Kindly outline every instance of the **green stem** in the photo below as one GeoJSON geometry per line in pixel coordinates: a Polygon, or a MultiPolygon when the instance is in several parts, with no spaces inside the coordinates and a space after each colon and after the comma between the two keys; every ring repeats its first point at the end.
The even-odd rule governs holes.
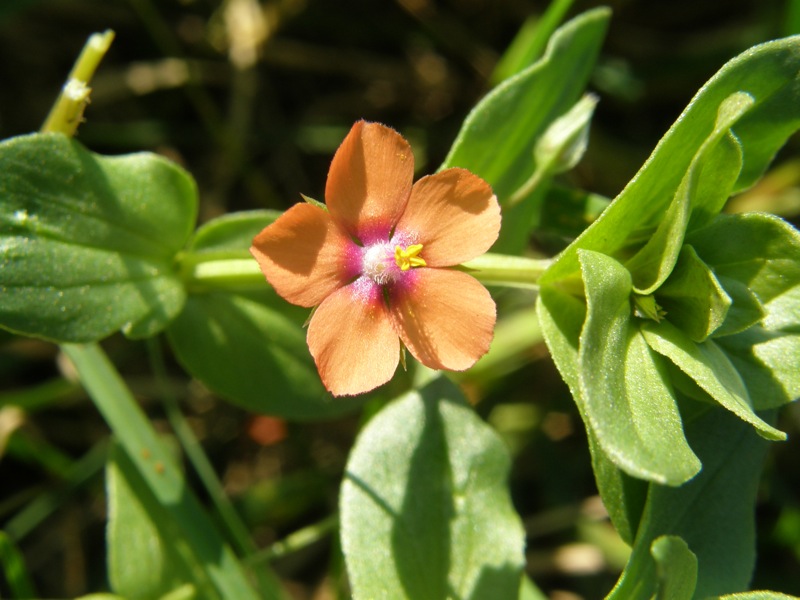
{"type": "Polygon", "coordinates": [[[101,34],[99,33],[92,34],[88,39],[55,103],[41,129],[42,132],[58,132],[73,136],[82,120],[84,110],[89,101],[89,97],[91,90],[88,84],[96,69],[109,47],[114,37],[114,32],[109,30],[101,34]]]}
{"type": "MultiPolygon", "coordinates": [[[[147,485],[147,489],[167,512],[185,540],[207,572],[217,591],[224,598],[254,599],[258,597],[250,585],[240,563],[230,548],[221,538],[194,495],[186,484],[178,465],[160,440],[128,388],[98,344],[63,344],[62,349],[75,367],[81,381],[128,456],[147,485]]],[[[267,597],[278,598],[282,595],[276,586],[267,597]]]]}
{"type": "Polygon", "coordinates": [[[207,456],[182,413],[174,395],[167,384],[167,378],[162,349],[156,338],[148,338],[147,343],[150,358],[151,368],[155,376],[167,417],[194,469],[202,482],[239,552],[244,555],[249,555],[255,552],[256,548],[245,526],[226,494],[207,456]]]}
{"type": "Polygon", "coordinates": [[[276,542],[269,547],[249,557],[245,560],[250,564],[275,560],[307,547],[328,535],[338,527],[338,515],[332,515],[322,520],[301,529],[276,542]]]}
{"type": "MultiPolygon", "coordinates": [[[[265,285],[264,277],[256,262],[245,250],[237,257],[232,253],[225,253],[225,257],[186,254],[181,262],[181,267],[187,287],[193,291],[203,291],[220,290],[238,291],[260,289],[265,285]]],[[[551,263],[550,259],[537,259],[488,253],[459,267],[464,270],[486,285],[535,288],[540,276],[551,263]]]]}

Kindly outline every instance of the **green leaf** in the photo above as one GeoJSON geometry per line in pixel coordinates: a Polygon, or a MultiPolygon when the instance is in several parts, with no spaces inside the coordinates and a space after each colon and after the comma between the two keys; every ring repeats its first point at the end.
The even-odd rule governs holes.
{"type": "Polygon", "coordinates": [[[588,419],[600,445],[616,465],[633,476],[671,485],[680,485],[694,476],[700,470],[700,463],[684,438],[680,414],[668,378],[663,367],[651,352],[633,321],[630,298],[632,286],[629,272],[612,258],[590,251],[580,251],[580,257],[587,301],[587,316],[581,333],[578,352],[580,371],[581,393],[588,419]]]}
{"type": "MultiPolygon", "coordinates": [[[[113,446],[106,469],[106,480],[108,504],[107,553],[109,580],[115,593],[131,600],[155,600],[170,592],[184,583],[193,581],[193,570],[199,566],[169,517],[150,492],[133,465],[118,446],[113,446]]],[[[201,579],[199,583],[205,594],[213,593],[213,587],[201,579]]]]}
{"type": "Polygon", "coordinates": [[[760,435],[770,440],[786,440],[786,434],[769,425],[755,413],[747,389],[738,372],[726,355],[712,339],[698,344],[694,342],[668,322],[645,324],[642,329],[644,337],[650,347],[670,360],[693,380],[715,401],[738,417],[754,426],[760,435]]]}
{"type": "Polygon", "coordinates": [[[252,243],[253,238],[267,226],[276,220],[281,213],[273,210],[252,210],[229,213],[207,222],[197,229],[189,243],[188,250],[193,253],[205,255],[212,254],[221,259],[226,257],[229,252],[235,258],[239,258],[242,252],[247,252],[252,243]]]}
{"type": "Polygon", "coordinates": [[[705,598],[710,595],[739,591],[747,588],[755,561],[755,527],[754,504],[768,443],[753,432],[750,426],[723,410],[713,408],[686,425],[687,437],[703,463],[703,469],[695,479],[678,488],[651,485],[642,525],[629,563],[613,598],[621,600],[643,597],[626,594],[630,586],[640,585],[641,575],[653,561],[650,551],[652,541],[663,535],[680,536],[697,557],[699,567],[694,598],[705,598]]]}
{"type": "Polygon", "coordinates": [[[626,262],[626,267],[631,273],[635,291],[644,295],[652,293],[667,279],[677,261],[692,210],[700,212],[705,219],[719,211],[727,198],[741,167],[741,152],[729,132],[730,128],[741,115],[752,106],[752,98],[743,93],[736,93],[725,99],[719,108],[715,125],[708,137],[701,144],[664,215],[642,249],[626,262]]]}
{"type": "Polygon", "coordinates": [[[130,337],[148,337],[160,331],[181,309],[185,299],[184,287],[173,266],[175,254],[185,243],[194,224],[197,200],[194,182],[181,168],[158,156],[145,153],[106,158],[89,152],[78,143],[58,134],[37,134],[11,139],[0,144],[0,250],[3,256],[0,271],[0,325],[16,332],[58,341],[82,342],[101,339],[120,329],[130,337]]]}
{"type": "MultiPolygon", "coordinates": [[[[732,278],[719,275],[714,277],[717,283],[722,286],[725,294],[731,302],[724,320],[720,326],[713,331],[713,337],[716,338],[741,332],[759,323],[766,317],[766,313],[758,298],[746,284],[732,278]]],[[[688,330],[681,326],[682,329],[688,330]]]]}
{"type": "Polygon", "coordinates": [[[247,295],[216,293],[191,295],[182,313],[170,325],[166,333],[177,357],[186,370],[222,396],[250,410],[296,419],[313,419],[328,418],[349,412],[364,402],[363,398],[334,398],[323,389],[306,344],[305,334],[298,321],[287,316],[288,308],[269,289],[247,295]]]}
{"type": "Polygon", "coordinates": [[[800,371],[797,367],[800,362],[800,334],[777,331],[770,331],[760,326],[756,326],[738,334],[715,339],[715,341],[724,351],[741,376],[747,388],[755,409],[760,410],[778,407],[800,398],[800,371]]]}
{"type": "Polygon", "coordinates": [[[541,60],[495,87],[469,114],[441,168],[458,167],[465,168],[489,181],[502,204],[522,184],[533,171],[533,153],[536,140],[550,123],[576,102],[583,92],[606,31],[610,13],[606,7],[584,12],[555,31],[541,60]],[[567,79],[562,75],[566,72],[571,74],[567,79]]]}
{"type": "Polygon", "coordinates": [[[691,551],[685,541],[676,536],[663,536],[656,539],[651,546],[651,553],[656,562],[658,585],[658,590],[655,596],[656,600],[692,600],[697,580],[698,562],[696,557],[691,551]]]}
{"type": "MultiPolygon", "coordinates": [[[[702,260],[711,267],[718,276],[736,280],[746,285],[756,296],[769,314],[773,312],[768,307],[769,303],[793,288],[800,286],[800,232],[780,218],[768,214],[751,213],[732,215],[720,215],[707,226],[693,232],[687,238],[702,260]]],[[[789,319],[796,323],[796,314],[789,319]]]]}
{"type": "Polygon", "coordinates": [[[797,596],[792,596],[778,592],[766,591],[750,591],[752,592],[747,592],[732,594],[728,594],[721,596],[708,597],[706,600],[798,600],[797,596]]]}
{"type": "Polygon", "coordinates": [[[578,346],[581,329],[586,313],[586,306],[575,297],[554,287],[541,287],[536,306],[541,329],[556,366],[570,390],[586,427],[594,474],[601,496],[616,529],[624,541],[632,545],[635,537],[644,504],[647,485],[644,481],[630,477],[618,468],[601,448],[587,415],[585,402],[581,394],[578,346]]]}
{"type": "MultiPolygon", "coordinates": [[[[549,124],[576,102],[584,90],[606,32],[610,11],[606,8],[599,8],[580,14],[554,32],[542,59],[494,88],[469,114],[441,168],[463,167],[480,176],[490,183],[502,206],[522,187],[534,171],[534,146],[549,124]]],[[[523,246],[540,202],[540,190],[544,188],[540,185],[537,192],[506,212],[500,237],[494,249],[513,253],[523,246]]]]}
{"type": "Polygon", "coordinates": [[[532,14],[526,20],[497,64],[490,80],[496,84],[508,78],[524,68],[540,57],[549,39],[558,25],[572,5],[575,0],[555,0],[549,3],[543,15],[532,14]]]}
{"type": "Polygon", "coordinates": [[[522,525],[512,506],[506,484],[510,465],[509,453],[495,434],[471,409],[450,382],[440,377],[422,390],[398,398],[375,416],[360,434],[348,460],[340,501],[342,545],[355,599],[387,598],[421,600],[449,598],[480,600],[487,598],[516,599],[520,590],[524,540],[522,525]]]}
{"type": "Polygon", "coordinates": [[[0,565],[9,589],[13,597],[18,598],[34,598],[39,597],[35,590],[33,583],[29,575],[26,567],[24,558],[9,535],[5,531],[0,531],[0,565]]]}
{"type": "Polygon", "coordinates": [[[657,296],[659,305],[666,311],[666,319],[696,342],[701,342],[718,329],[725,321],[732,302],[713,273],[697,255],[691,246],[685,245],[681,250],[678,262],[667,280],[658,290],[657,296]]]}
{"type": "Polygon", "coordinates": [[[787,137],[800,126],[800,37],[792,37],[763,44],[750,49],[727,63],[697,94],[683,113],[661,140],[648,160],[607,210],[568,248],[542,277],[539,283],[543,284],[574,276],[580,269],[577,252],[579,248],[595,250],[612,256],[628,244],[632,233],[656,227],[673,198],[698,151],[717,126],[718,109],[725,99],[738,92],[744,92],[754,99],[754,105],[735,123],[734,130],[743,154],[743,165],[733,192],[751,184],[764,170],[787,137]]]}

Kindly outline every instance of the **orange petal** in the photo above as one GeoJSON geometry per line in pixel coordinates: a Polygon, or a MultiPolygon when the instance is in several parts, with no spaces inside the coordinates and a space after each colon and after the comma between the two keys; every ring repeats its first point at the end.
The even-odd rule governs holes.
{"type": "Polygon", "coordinates": [[[365,276],[336,291],[322,302],[315,312],[308,327],[307,341],[321,378],[326,388],[335,395],[355,395],[369,391],[390,380],[399,362],[400,346],[398,336],[393,327],[384,302],[381,289],[365,276]]]}
{"type": "Polygon", "coordinates": [[[486,289],[474,278],[460,271],[422,267],[414,270],[412,277],[406,278],[403,283],[390,290],[390,311],[397,330],[406,347],[422,363],[431,368],[459,371],[470,367],[490,348],[496,317],[495,303],[486,289]]]}
{"type": "Polygon", "coordinates": [[[420,255],[429,266],[453,266],[474,258],[486,252],[497,239],[500,228],[500,207],[489,185],[479,177],[463,169],[452,168],[421,179],[414,185],[405,211],[397,225],[394,240],[401,244],[422,243],[423,249],[420,255]]]}
{"type": "Polygon", "coordinates": [[[283,298],[292,303],[306,307],[315,306],[336,289],[344,285],[356,276],[359,249],[337,226],[325,210],[308,204],[297,204],[288,210],[254,238],[250,251],[257,260],[262,271],[269,282],[283,298]]]}
{"type": "Polygon", "coordinates": [[[333,218],[354,237],[366,245],[380,238],[385,240],[404,209],[410,193],[413,179],[414,160],[409,144],[399,133],[381,124],[359,121],[353,127],[335,154],[330,168],[325,191],[326,203],[333,218]]]}

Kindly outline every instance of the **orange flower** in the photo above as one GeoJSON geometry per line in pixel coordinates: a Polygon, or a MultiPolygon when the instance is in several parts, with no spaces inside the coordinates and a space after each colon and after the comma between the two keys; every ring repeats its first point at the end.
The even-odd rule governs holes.
{"type": "Polygon", "coordinates": [[[308,326],[307,341],[324,384],[334,395],[352,395],[366,392],[388,381],[397,369],[402,344],[423,364],[435,369],[465,370],[490,349],[496,315],[495,304],[486,289],[470,275],[450,268],[485,253],[498,237],[501,209],[487,182],[465,170],[452,168],[423,178],[412,186],[414,162],[409,143],[394,130],[379,124],[360,121],[355,124],[333,157],[325,190],[327,209],[306,203],[293,206],[255,237],[251,251],[270,284],[289,302],[306,307],[317,307],[308,326]]]}

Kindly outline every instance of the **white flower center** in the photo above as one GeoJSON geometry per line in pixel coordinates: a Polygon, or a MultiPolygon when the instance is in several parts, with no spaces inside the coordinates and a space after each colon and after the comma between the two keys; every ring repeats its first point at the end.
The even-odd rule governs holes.
{"type": "Polygon", "coordinates": [[[363,273],[369,277],[379,285],[384,285],[395,280],[400,272],[395,263],[394,250],[391,244],[387,243],[378,243],[366,248],[363,254],[362,263],[362,267],[363,273]]]}

